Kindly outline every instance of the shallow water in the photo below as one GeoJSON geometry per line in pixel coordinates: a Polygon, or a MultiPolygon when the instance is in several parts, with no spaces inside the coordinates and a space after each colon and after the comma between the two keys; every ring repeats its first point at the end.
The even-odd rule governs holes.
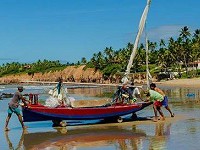
{"type": "MultiPolygon", "coordinates": [[[[0,100],[0,112],[1,116],[0,127],[0,142],[1,140],[0,149],[4,150],[15,149],[34,149],[32,150],[41,149],[49,149],[53,150],[62,149],[73,149],[84,150],[93,149],[97,150],[104,149],[112,150],[149,149],[187,149],[194,150],[199,149],[200,145],[199,141],[200,137],[200,120],[199,116],[200,104],[200,89],[172,87],[162,87],[169,97],[169,105],[175,114],[175,118],[170,118],[168,113],[163,107],[163,112],[167,117],[167,121],[162,121],[154,122],[147,120],[153,116],[153,111],[151,106],[137,113],[139,117],[140,121],[131,121],[127,115],[125,118],[123,123],[106,123],[100,120],[86,121],[68,121],[68,125],[67,128],[53,128],[51,121],[29,123],[25,123],[28,128],[24,133],[17,118],[14,114],[9,123],[10,132],[4,132],[5,119],[7,115],[7,105],[9,99],[0,100]]],[[[113,91],[113,87],[93,87],[91,88],[78,88],[68,89],[69,94],[77,99],[94,99],[96,94],[98,95],[104,92],[113,91]]],[[[51,86],[26,86],[25,93],[39,93],[42,100],[48,97],[47,92],[51,86]]],[[[5,86],[0,92],[12,93],[16,90],[16,86],[5,86]]]]}

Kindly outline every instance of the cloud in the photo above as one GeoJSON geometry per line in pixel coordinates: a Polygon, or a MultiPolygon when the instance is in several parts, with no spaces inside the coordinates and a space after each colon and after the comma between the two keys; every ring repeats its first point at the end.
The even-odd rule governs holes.
{"type": "MultiPolygon", "coordinates": [[[[166,26],[162,26],[155,28],[148,29],[146,32],[147,32],[147,36],[148,40],[150,40],[152,42],[158,42],[162,39],[167,40],[171,37],[175,38],[179,36],[181,29],[182,27],[183,29],[184,25],[164,25],[166,26]]],[[[123,38],[124,42],[126,39],[127,43],[128,43],[129,40],[132,44],[135,40],[135,38],[137,34],[136,32],[134,33],[125,33],[125,34],[121,36],[121,40],[123,36],[123,38]]],[[[143,33],[140,39],[140,43],[145,43],[145,28],[143,32],[143,33]]]]}
{"type": "Polygon", "coordinates": [[[174,38],[179,36],[181,28],[183,28],[183,25],[167,25],[165,26],[161,26],[157,28],[151,29],[148,31],[148,37],[150,41],[161,41],[159,40],[164,39],[166,40],[170,38],[170,37],[174,37],[174,38]]]}

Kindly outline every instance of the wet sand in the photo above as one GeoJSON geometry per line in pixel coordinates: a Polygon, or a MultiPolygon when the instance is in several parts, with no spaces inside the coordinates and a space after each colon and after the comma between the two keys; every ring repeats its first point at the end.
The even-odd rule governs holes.
{"type": "Polygon", "coordinates": [[[73,126],[76,128],[99,128],[114,127],[116,126],[121,127],[119,126],[124,127],[130,127],[134,125],[148,125],[153,124],[166,123],[164,124],[170,123],[174,123],[176,122],[185,120],[190,118],[190,116],[183,114],[177,114],[179,115],[175,115],[175,117],[169,117],[167,116],[164,121],[160,120],[159,120],[156,122],[153,121],[153,117],[140,117],[137,119],[133,121],[133,120],[129,118],[125,118],[123,122],[121,123],[115,123],[101,122],[89,125],[90,124],[78,126],[73,126]]]}
{"type": "MultiPolygon", "coordinates": [[[[193,78],[189,79],[177,79],[165,81],[155,82],[155,83],[165,86],[176,86],[183,87],[181,86],[188,87],[200,87],[200,78],[193,78]]],[[[103,85],[108,86],[117,86],[120,84],[106,84],[90,83],[86,83],[70,82],[64,82],[65,84],[84,85],[96,85],[105,86],[103,85]]],[[[21,83],[38,84],[55,84],[58,82],[54,82],[32,81],[25,81],[21,83]]]]}

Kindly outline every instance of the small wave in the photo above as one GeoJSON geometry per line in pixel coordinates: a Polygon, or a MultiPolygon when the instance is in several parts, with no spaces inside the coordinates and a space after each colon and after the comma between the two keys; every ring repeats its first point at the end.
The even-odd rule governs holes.
{"type": "Polygon", "coordinates": [[[39,89],[39,90],[55,87],[53,86],[24,86],[25,89],[39,89]]]}

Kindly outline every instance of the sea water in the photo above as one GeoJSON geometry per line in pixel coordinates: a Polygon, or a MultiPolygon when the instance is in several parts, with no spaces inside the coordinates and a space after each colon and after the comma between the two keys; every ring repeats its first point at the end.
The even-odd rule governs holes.
{"type": "MultiPolygon", "coordinates": [[[[22,150],[29,149],[70,149],[85,150],[92,149],[96,150],[105,149],[111,150],[148,149],[187,149],[194,150],[199,149],[200,145],[199,141],[200,137],[200,117],[199,119],[200,111],[200,89],[177,87],[161,87],[169,97],[169,106],[175,114],[174,118],[169,117],[169,113],[163,108],[162,109],[164,113],[167,117],[166,121],[162,121],[154,122],[150,120],[153,115],[152,105],[138,112],[137,114],[140,119],[139,121],[132,121],[126,116],[123,123],[106,123],[102,120],[82,121],[67,121],[68,125],[66,128],[52,128],[52,121],[25,123],[28,128],[27,130],[23,131],[17,117],[13,114],[9,124],[10,132],[4,132],[5,121],[7,114],[7,107],[10,100],[8,97],[0,101],[0,113],[1,117],[0,126],[0,142],[1,140],[0,148],[1,150],[18,149],[22,150]],[[194,96],[188,96],[188,93],[193,93],[194,96]]],[[[81,87],[73,87],[68,89],[68,94],[76,99],[84,99],[88,100],[93,99],[97,99],[96,95],[99,95],[105,92],[114,92],[115,88],[111,87],[100,87],[96,86],[94,87],[89,87],[85,88],[81,87]]],[[[24,86],[25,89],[23,93],[35,93],[39,94],[39,98],[44,100],[48,98],[48,90],[54,86],[24,86]]],[[[4,85],[0,92],[9,93],[15,93],[17,85],[4,85]]]]}

